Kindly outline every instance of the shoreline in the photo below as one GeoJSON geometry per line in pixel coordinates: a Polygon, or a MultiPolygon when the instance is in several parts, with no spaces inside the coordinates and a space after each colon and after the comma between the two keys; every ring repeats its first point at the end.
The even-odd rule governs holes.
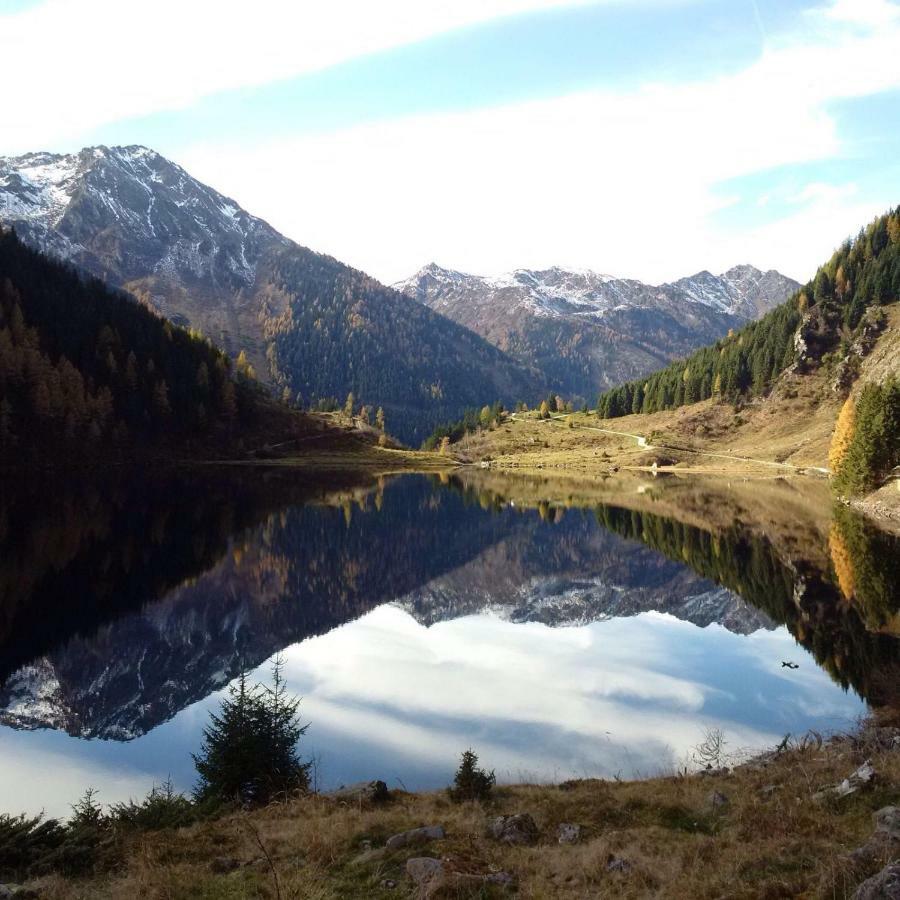
{"type": "Polygon", "coordinates": [[[295,896],[300,898],[503,897],[513,888],[521,898],[598,896],[692,898],[821,895],[851,897],[862,880],[876,874],[900,848],[900,835],[893,837],[879,824],[900,790],[900,730],[896,714],[824,740],[812,733],[735,765],[686,774],[682,772],[634,780],[576,779],[553,785],[498,785],[485,802],[452,803],[446,792],[387,791],[374,782],[324,794],[311,794],[255,810],[233,812],[183,828],[118,835],[120,858],[109,870],[76,880],[53,874],[27,882],[45,900],[142,896],[295,896]]]}

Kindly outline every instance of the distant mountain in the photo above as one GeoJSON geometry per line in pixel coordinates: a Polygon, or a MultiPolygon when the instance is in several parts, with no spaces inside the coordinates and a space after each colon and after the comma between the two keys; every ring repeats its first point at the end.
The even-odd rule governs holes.
{"type": "Polygon", "coordinates": [[[432,263],[410,278],[394,285],[397,290],[481,335],[515,358],[532,361],[544,372],[554,389],[591,400],[598,390],[647,373],[719,337],[768,311],[796,290],[799,284],[775,271],[764,272],[744,264],[717,276],[705,271],[673,283],[656,286],[587,271],[568,271],[557,267],[542,271],[521,270],[495,277],[483,277],[445,269],[432,263]]]}
{"type": "Polygon", "coordinates": [[[358,401],[385,407],[388,429],[409,441],[420,441],[437,422],[458,417],[464,408],[499,399],[508,402],[537,395],[545,387],[536,374],[471,332],[423,307],[413,307],[393,290],[333,259],[299,246],[154,151],[139,146],[88,148],[71,155],[36,153],[0,160],[0,222],[13,226],[27,244],[69,261],[125,290],[178,324],[195,327],[234,357],[243,349],[262,379],[307,401],[354,393],[358,401]]]}

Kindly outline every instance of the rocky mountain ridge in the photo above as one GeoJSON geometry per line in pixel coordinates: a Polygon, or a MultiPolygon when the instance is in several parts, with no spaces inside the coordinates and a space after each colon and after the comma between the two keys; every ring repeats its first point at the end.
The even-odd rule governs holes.
{"type": "Polygon", "coordinates": [[[515,358],[533,360],[547,374],[556,389],[591,399],[596,391],[629,378],[641,376],[767,312],[796,290],[799,284],[773,270],[764,272],[748,265],[735,266],[719,276],[706,271],[669,283],[655,286],[585,270],[572,271],[556,267],[541,271],[522,269],[498,276],[486,277],[445,269],[433,263],[393,286],[407,296],[478,333],[515,358]]]}

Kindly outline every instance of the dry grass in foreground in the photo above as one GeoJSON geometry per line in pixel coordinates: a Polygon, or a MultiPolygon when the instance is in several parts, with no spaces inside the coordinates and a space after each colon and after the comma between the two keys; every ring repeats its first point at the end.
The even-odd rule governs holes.
{"type": "Polygon", "coordinates": [[[384,804],[369,806],[313,796],[179,830],[143,834],[132,839],[119,871],[79,881],[51,877],[35,884],[43,898],[305,898],[400,898],[420,896],[404,870],[409,857],[431,856],[444,859],[446,866],[461,872],[510,872],[513,888],[493,885],[446,889],[426,896],[490,898],[514,894],[519,897],[726,898],[850,897],[861,881],[900,853],[900,842],[880,844],[854,863],[849,854],[872,838],[874,811],[900,800],[900,730],[868,727],[852,737],[793,747],[762,764],[747,764],[728,773],[656,778],[636,782],[578,781],[556,786],[499,787],[489,804],[453,804],[444,792],[420,794],[396,793],[384,804]],[[530,812],[541,832],[535,846],[506,846],[486,836],[486,825],[493,816],[530,812]],[[877,773],[874,783],[842,799],[814,800],[814,793],[845,778],[868,759],[877,773]],[[442,825],[446,839],[387,852],[380,849],[390,835],[422,825],[442,825]],[[557,827],[565,822],[582,825],[582,841],[568,846],[558,843],[557,827]]]}

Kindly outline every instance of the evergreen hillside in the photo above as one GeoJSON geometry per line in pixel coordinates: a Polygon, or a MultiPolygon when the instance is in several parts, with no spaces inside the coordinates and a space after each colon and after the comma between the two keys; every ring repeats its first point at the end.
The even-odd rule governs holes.
{"type": "Polygon", "coordinates": [[[466,409],[499,399],[510,406],[520,397],[539,397],[544,387],[537,373],[516,363],[475,333],[398,294],[370,277],[331,258],[293,245],[280,250],[257,274],[257,286],[266,297],[277,297],[283,312],[264,321],[269,341],[267,359],[270,376],[280,392],[301,393],[306,404],[317,398],[343,398],[350,392],[363,403],[382,406],[390,432],[410,443],[420,444],[437,423],[456,418],[466,409]]]}
{"type": "Polygon", "coordinates": [[[818,271],[814,279],[766,316],[646,378],[626,383],[600,395],[597,414],[602,418],[613,418],[634,413],[655,413],[717,396],[730,402],[765,395],[782,372],[793,366],[800,370],[816,367],[827,353],[850,346],[864,328],[878,325],[878,315],[863,318],[868,308],[882,306],[900,297],[900,206],[869,224],[855,239],[846,241],[818,271]]]}
{"type": "Polygon", "coordinates": [[[206,339],[170,323],[97,279],[88,277],[25,246],[12,231],[0,231],[0,461],[27,462],[100,456],[193,439],[224,442],[254,416],[261,394],[248,378],[233,375],[229,359],[206,339]]]}

